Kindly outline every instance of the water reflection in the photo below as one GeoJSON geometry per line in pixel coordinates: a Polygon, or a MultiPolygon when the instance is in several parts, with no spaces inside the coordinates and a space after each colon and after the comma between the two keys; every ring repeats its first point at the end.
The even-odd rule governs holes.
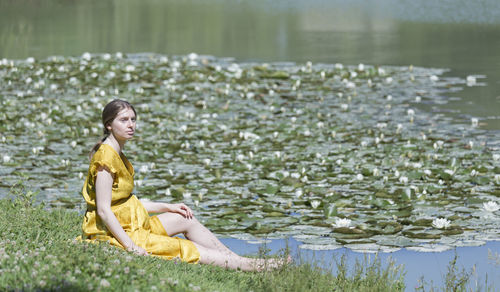
{"type": "Polygon", "coordinates": [[[495,0],[438,2],[425,0],[415,1],[306,1],[197,1],[125,0],[121,1],[3,1],[0,6],[0,56],[9,58],[44,57],[51,55],[81,55],[84,51],[97,52],[151,52],[169,54],[184,54],[194,52],[222,57],[234,57],[241,61],[308,61],[330,63],[340,62],[348,64],[410,65],[429,67],[450,68],[453,76],[484,75],[487,86],[465,90],[452,96],[446,105],[428,110],[445,112],[461,119],[469,120],[470,116],[479,117],[485,128],[500,130],[500,118],[498,112],[500,105],[500,74],[497,69],[500,64],[500,5],[495,0]]]}
{"type": "MultiPolygon", "coordinates": [[[[425,287],[430,290],[429,287],[445,287],[445,281],[449,266],[455,255],[458,255],[457,266],[457,272],[464,270],[471,274],[470,284],[479,285],[482,289],[475,286],[471,287],[473,291],[486,290],[485,279],[489,286],[496,287],[500,285],[500,274],[498,253],[494,255],[500,248],[500,242],[489,242],[485,245],[473,247],[459,247],[455,249],[442,252],[429,252],[425,253],[412,251],[404,249],[390,253],[383,252],[368,255],[372,262],[376,255],[385,267],[390,260],[394,260],[397,266],[404,264],[406,291],[415,291],[415,287],[419,286],[419,280],[423,278],[426,283],[425,287]]],[[[333,250],[321,250],[313,251],[300,248],[301,243],[292,238],[251,243],[231,238],[225,238],[221,241],[232,250],[240,254],[258,254],[260,248],[269,249],[271,254],[280,254],[286,245],[290,248],[290,252],[296,262],[306,261],[314,263],[334,272],[336,271],[336,260],[340,260],[342,255],[346,255],[348,265],[353,272],[356,260],[362,263],[367,255],[344,248],[333,250]]]]}

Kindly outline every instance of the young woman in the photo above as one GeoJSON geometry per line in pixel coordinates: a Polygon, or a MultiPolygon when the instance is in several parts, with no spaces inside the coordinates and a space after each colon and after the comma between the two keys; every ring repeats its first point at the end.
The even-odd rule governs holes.
{"type": "Polygon", "coordinates": [[[133,137],[136,127],[136,112],[133,106],[125,101],[116,99],[107,104],[102,113],[102,121],[104,129],[104,138],[94,146],[90,154],[91,160],[87,177],[82,191],[87,207],[82,226],[83,232],[82,239],[104,241],[140,255],[153,255],[168,259],[179,258],[183,261],[193,263],[213,264],[222,267],[247,271],[270,269],[281,266],[284,261],[276,259],[260,259],[241,257],[230,250],[224,245],[205,227],[195,218],[191,209],[183,203],[175,204],[170,204],[158,202],[142,201],[132,194],[134,170],[122,151],[126,142],[133,137]],[[181,233],[185,235],[185,239],[171,236],[181,233]],[[160,213],[150,217],[149,213],[160,213]]]}

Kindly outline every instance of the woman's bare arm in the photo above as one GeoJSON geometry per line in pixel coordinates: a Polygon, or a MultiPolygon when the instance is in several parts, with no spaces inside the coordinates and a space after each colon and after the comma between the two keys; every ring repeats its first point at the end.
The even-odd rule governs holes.
{"type": "Polygon", "coordinates": [[[113,178],[112,174],[105,168],[98,169],[95,185],[96,187],[96,199],[97,213],[108,229],[113,235],[122,245],[126,250],[133,251],[139,254],[147,254],[147,252],[142,248],[136,245],[123,229],[115,215],[111,209],[112,190],[113,178]]]}
{"type": "Polygon", "coordinates": [[[193,213],[191,209],[183,203],[175,204],[171,204],[160,202],[155,202],[147,200],[142,199],[140,200],[146,210],[150,213],[163,213],[165,212],[178,213],[185,217],[190,219],[193,218],[193,213]]]}

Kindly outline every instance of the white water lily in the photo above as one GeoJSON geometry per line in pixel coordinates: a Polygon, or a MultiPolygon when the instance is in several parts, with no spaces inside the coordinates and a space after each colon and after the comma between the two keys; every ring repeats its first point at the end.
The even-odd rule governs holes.
{"type": "Polygon", "coordinates": [[[380,176],[380,170],[378,168],[374,168],[372,172],[373,176],[380,176]]]}
{"type": "Polygon", "coordinates": [[[297,189],[295,192],[295,196],[298,198],[300,198],[303,194],[303,193],[302,189],[297,189]]]}
{"type": "Polygon", "coordinates": [[[139,187],[142,186],[143,182],[142,180],[134,180],[134,182],[135,186],[139,187]]]}
{"type": "Polygon", "coordinates": [[[133,65],[128,65],[125,67],[125,71],[127,72],[131,72],[135,71],[135,66],[133,65]]]}
{"type": "Polygon", "coordinates": [[[77,146],[77,142],[75,141],[71,141],[70,145],[71,145],[72,148],[75,148],[77,146]]]}
{"type": "Polygon", "coordinates": [[[203,162],[205,166],[209,166],[211,162],[211,160],[207,158],[203,160],[203,162]]]}
{"type": "Polygon", "coordinates": [[[281,152],[279,151],[275,151],[274,154],[275,157],[279,159],[280,157],[281,159],[281,152]]]}
{"type": "Polygon", "coordinates": [[[319,206],[321,202],[318,200],[314,200],[310,202],[313,209],[315,209],[319,206]]]}
{"type": "Polygon", "coordinates": [[[473,169],[470,174],[470,175],[474,177],[475,176],[476,176],[480,173],[474,169],[473,169]]]}
{"type": "Polygon", "coordinates": [[[400,183],[407,184],[408,182],[408,177],[404,176],[401,176],[399,179],[400,183]]]}
{"type": "Polygon", "coordinates": [[[143,172],[148,172],[149,169],[147,165],[142,165],[139,170],[139,172],[145,173],[143,172]]]}
{"type": "Polygon", "coordinates": [[[473,76],[470,75],[466,77],[466,82],[467,86],[472,86],[476,85],[476,78],[477,77],[473,76]]]}
{"type": "Polygon", "coordinates": [[[356,88],[356,84],[353,82],[347,82],[346,84],[346,88],[352,89],[356,88]]]}
{"type": "Polygon", "coordinates": [[[342,159],[337,159],[335,163],[340,166],[341,164],[342,166],[343,160],[342,159]]]}
{"type": "Polygon", "coordinates": [[[349,228],[350,226],[352,221],[350,219],[346,218],[337,218],[334,223],[333,226],[337,228],[349,228]]]}
{"type": "Polygon", "coordinates": [[[452,176],[455,174],[455,171],[449,169],[445,169],[447,170],[444,170],[444,172],[452,176]]]}
{"type": "Polygon", "coordinates": [[[235,147],[238,145],[238,141],[236,139],[232,139],[231,144],[234,148],[235,147]]]}
{"type": "Polygon", "coordinates": [[[82,59],[86,61],[90,61],[91,59],[91,54],[88,52],[86,52],[82,54],[82,59]]]}
{"type": "Polygon", "coordinates": [[[184,191],[182,195],[183,195],[183,198],[187,199],[191,198],[192,194],[190,192],[186,191],[184,191]]]}
{"type": "Polygon", "coordinates": [[[500,160],[500,154],[493,154],[492,157],[494,161],[496,161],[500,160]]]}
{"type": "Polygon", "coordinates": [[[341,108],[343,111],[347,111],[349,106],[347,105],[349,104],[341,104],[341,108]]]}
{"type": "Polygon", "coordinates": [[[11,157],[7,155],[3,155],[3,162],[6,163],[10,162],[11,158],[11,157]]]}
{"type": "Polygon", "coordinates": [[[494,212],[500,209],[500,207],[497,203],[493,201],[488,201],[490,202],[484,202],[483,205],[484,210],[490,212],[494,212]]]}
{"type": "Polygon", "coordinates": [[[444,218],[435,218],[432,222],[432,226],[439,229],[445,229],[449,228],[451,224],[450,220],[448,220],[444,218]]]}
{"type": "Polygon", "coordinates": [[[436,149],[442,149],[444,144],[444,141],[440,140],[436,141],[433,145],[433,148],[436,149]]]}
{"type": "Polygon", "coordinates": [[[302,176],[298,173],[294,173],[296,172],[292,173],[290,176],[293,178],[298,179],[302,176]]]}
{"type": "Polygon", "coordinates": [[[171,193],[170,188],[166,188],[165,192],[165,196],[171,196],[171,193]]]}
{"type": "Polygon", "coordinates": [[[236,157],[236,159],[237,161],[241,162],[244,160],[245,156],[242,154],[238,154],[236,157]]]}
{"type": "Polygon", "coordinates": [[[397,124],[396,132],[397,134],[401,133],[402,129],[403,129],[403,125],[401,124],[397,124]]]}
{"type": "Polygon", "coordinates": [[[434,82],[437,82],[439,79],[439,77],[435,75],[433,75],[429,77],[430,80],[434,82]]]}
{"type": "Polygon", "coordinates": [[[479,122],[480,121],[476,118],[471,118],[471,124],[473,127],[477,127],[479,122]]]}
{"type": "Polygon", "coordinates": [[[356,176],[356,180],[361,181],[365,178],[364,177],[362,174],[357,174],[356,176]]]}
{"type": "Polygon", "coordinates": [[[245,139],[243,140],[254,139],[260,139],[260,136],[257,135],[253,133],[249,132],[240,132],[239,135],[239,137],[245,139]]]}
{"type": "Polygon", "coordinates": [[[412,109],[408,109],[407,112],[408,116],[410,116],[410,117],[415,115],[415,111],[412,109]]]}

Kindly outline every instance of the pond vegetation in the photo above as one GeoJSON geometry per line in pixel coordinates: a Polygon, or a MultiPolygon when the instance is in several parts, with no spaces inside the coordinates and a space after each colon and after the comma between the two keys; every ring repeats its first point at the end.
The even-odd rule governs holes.
{"type": "Polygon", "coordinates": [[[273,238],[295,237],[307,249],[333,249],[343,246],[362,251],[393,251],[404,247],[415,250],[444,250],[456,246],[483,244],[487,239],[496,239],[500,221],[498,216],[500,189],[500,151],[493,133],[481,129],[481,121],[475,118],[459,123],[444,115],[421,110],[419,105],[441,103],[445,92],[458,91],[464,86],[481,85],[481,79],[470,76],[466,79],[442,76],[445,70],[414,67],[297,63],[236,63],[232,59],[198,55],[170,56],[151,54],[126,55],[121,53],[93,55],[86,53],[79,57],[51,57],[47,59],[0,60],[0,120],[0,147],[2,154],[0,173],[0,191],[5,194],[18,179],[26,176],[29,183],[49,205],[74,209],[83,208],[80,190],[88,166],[87,153],[101,135],[100,114],[103,106],[113,98],[125,99],[135,105],[138,112],[138,136],[124,150],[136,168],[136,195],[154,200],[183,201],[190,205],[204,223],[218,234],[251,241],[273,238]]]}

